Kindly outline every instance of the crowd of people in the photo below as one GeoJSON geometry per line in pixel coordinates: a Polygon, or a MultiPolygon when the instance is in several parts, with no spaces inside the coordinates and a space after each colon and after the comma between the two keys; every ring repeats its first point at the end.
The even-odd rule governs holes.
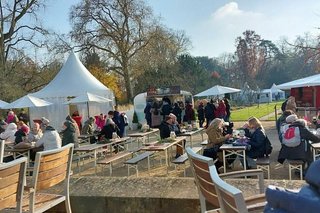
{"type": "Polygon", "coordinates": [[[159,127],[162,121],[171,113],[175,115],[177,119],[178,124],[186,123],[190,124],[198,119],[199,123],[199,127],[204,127],[204,123],[206,123],[205,127],[207,127],[214,118],[220,118],[226,121],[230,120],[231,111],[229,102],[227,98],[207,101],[200,101],[196,109],[195,109],[190,101],[183,102],[179,101],[172,104],[168,97],[163,97],[161,102],[154,100],[148,100],[145,108],[144,109],[145,117],[147,124],[151,127],[159,127]]]}
{"type": "Polygon", "coordinates": [[[125,113],[120,113],[117,111],[109,111],[107,115],[100,114],[99,116],[91,117],[86,121],[82,127],[81,119],[75,120],[74,117],[82,117],[76,112],[71,115],[73,116],[67,115],[67,116],[60,130],[57,130],[50,125],[50,120],[44,117],[32,123],[32,128],[29,127],[29,116],[22,110],[18,116],[11,110],[9,110],[5,119],[0,120],[0,139],[5,140],[6,144],[11,145],[16,148],[29,148],[34,147],[31,151],[31,159],[34,159],[36,151],[38,151],[55,149],[73,142],[76,148],[79,146],[79,138],[80,134],[87,135],[91,135],[90,142],[94,143],[100,140],[113,138],[115,133],[118,137],[122,137],[126,135],[126,127],[128,124],[128,119],[125,113]]]}

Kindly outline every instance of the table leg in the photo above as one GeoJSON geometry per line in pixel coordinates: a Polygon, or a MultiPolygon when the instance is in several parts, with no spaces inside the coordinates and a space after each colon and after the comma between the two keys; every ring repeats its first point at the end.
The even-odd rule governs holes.
{"type": "Polygon", "coordinates": [[[165,154],[166,166],[168,167],[169,166],[168,159],[168,149],[165,150],[165,154]]]}
{"type": "Polygon", "coordinates": [[[244,162],[244,170],[246,170],[246,155],[245,150],[243,150],[243,154],[244,162]]]}
{"type": "MultiPolygon", "coordinates": [[[[224,169],[224,173],[226,173],[226,163],[225,154],[225,150],[223,150],[223,163],[224,169]]],[[[217,167],[217,169],[218,169],[218,168],[217,167]]]]}

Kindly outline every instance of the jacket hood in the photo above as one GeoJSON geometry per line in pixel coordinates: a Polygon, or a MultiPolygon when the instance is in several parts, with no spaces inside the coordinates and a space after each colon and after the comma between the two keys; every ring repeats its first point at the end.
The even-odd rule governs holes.
{"type": "Polygon", "coordinates": [[[73,124],[72,125],[71,121],[65,121],[64,124],[67,128],[65,129],[70,131],[72,132],[75,132],[75,128],[73,124]]]}
{"type": "Polygon", "coordinates": [[[8,130],[17,130],[17,125],[14,123],[10,123],[7,127],[8,130]]]}

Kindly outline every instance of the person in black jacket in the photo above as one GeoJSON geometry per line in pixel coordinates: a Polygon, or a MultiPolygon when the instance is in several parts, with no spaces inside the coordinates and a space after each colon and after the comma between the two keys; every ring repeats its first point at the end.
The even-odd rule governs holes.
{"type": "Polygon", "coordinates": [[[199,127],[202,128],[203,126],[204,121],[205,117],[204,113],[205,114],[203,102],[200,102],[198,106],[197,113],[198,113],[199,127]]]}
{"type": "Polygon", "coordinates": [[[206,122],[206,127],[207,129],[213,119],[216,117],[214,115],[215,107],[213,103],[213,101],[211,98],[211,101],[206,104],[208,105],[206,105],[204,110],[205,114],[206,122]]]}
{"type": "Polygon", "coordinates": [[[310,145],[309,141],[313,143],[317,143],[320,142],[320,138],[315,135],[309,131],[306,127],[306,121],[303,119],[299,119],[294,122],[288,127],[299,127],[300,132],[301,142],[298,146],[294,147],[289,147],[283,144],[280,150],[278,158],[278,162],[282,164],[285,160],[285,159],[292,160],[301,160],[310,165],[313,160],[312,158],[312,154],[310,145]]]}
{"type": "Polygon", "coordinates": [[[174,107],[172,111],[172,113],[177,117],[177,121],[180,125],[181,124],[182,116],[182,110],[179,105],[178,103],[174,103],[174,107]]]}
{"type": "Polygon", "coordinates": [[[251,158],[255,159],[259,157],[263,157],[265,153],[266,148],[265,144],[266,138],[266,134],[264,129],[260,121],[255,117],[250,117],[247,123],[247,124],[244,125],[245,135],[247,137],[250,139],[248,143],[250,146],[249,150],[246,151],[246,155],[251,158]]]}

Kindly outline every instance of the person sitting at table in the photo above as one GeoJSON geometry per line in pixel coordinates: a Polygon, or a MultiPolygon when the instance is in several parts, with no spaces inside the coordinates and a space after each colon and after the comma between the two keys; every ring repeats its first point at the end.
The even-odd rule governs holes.
{"type": "MultiPolygon", "coordinates": [[[[315,135],[306,128],[307,124],[307,122],[303,119],[298,119],[289,126],[291,127],[298,127],[300,132],[301,143],[297,146],[293,147],[289,147],[283,144],[280,150],[278,157],[278,162],[282,164],[285,160],[285,159],[292,160],[301,160],[306,163],[307,163],[307,167],[310,165],[313,160],[312,155],[311,149],[309,141],[313,143],[318,143],[320,142],[320,138],[315,135]]],[[[303,168],[305,168],[306,167],[304,165],[303,168]]],[[[304,172],[307,170],[306,168],[304,172]]]]}
{"type": "Polygon", "coordinates": [[[111,114],[112,111],[107,114],[111,113],[110,114],[110,115],[108,119],[107,118],[106,123],[100,132],[99,139],[100,141],[101,139],[101,138],[103,135],[105,139],[112,139],[113,137],[113,135],[114,131],[118,135],[120,130],[119,129],[112,119],[111,114]]]}
{"type": "Polygon", "coordinates": [[[27,136],[29,132],[29,128],[23,121],[19,121],[18,124],[18,129],[15,134],[15,144],[18,144],[22,142],[27,142],[26,139],[27,136]]]}
{"type": "Polygon", "coordinates": [[[99,116],[95,116],[95,123],[97,127],[97,130],[100,131],[102,130],[106,122],[106,117],[102,112],[99,116]]]}
{"type": "Polygon", "coordinates": [[[0,139],[5,140],[6,143],[14,143],[15,141],[15,134],[17,130],[17,125],[14,123],[9,123],[6,128],[4,132],[0,134],[0,139]]]}
{"type": "Polygon", "coordinates": [[[60,136],[58,132],[51,126],[49,125],[50,121],[47,118],[43,117],[41,119],[41,126],[43,130],[43,134],[41,138],[36,142],[35,146],[36,147],[32,149],[30,153],[30,159],[34,161],[36,153],[36,152],[41,151],[46,151],[61,148],[62,141],[60,136]]]}
{"type": "Polygon", "coordinates": [[[8,124],[3,120],[1,118],[0,123],[0,134],[4,132],[8,124]]]}
{"type": "Polygon", "coordinates": [[[80,112],[77,111],[73,112],[72,117],[72,118],[76,123],[80,132],[81,132],[82,128],[82,116],[78,113],[80,112]]]}
{"type": "Polygon", "coordinates": [[[292,114],[288,116],[287,116],[285,120],[280,127],[279,134],[279,138],[281,145],[282,143],[283,137],[286,131],[290,126],[293,123],[298,119],[297,115],[293,114],[292,114]]]}
{"type": "MultiPolygon", "coordinates": [[[[174,117],[169,115],[166,115],[164,122],[163,120],[160,126],[159,127],[161,140],[162,139],[170,138],[171,131],[174,131],[174,117]]],[[[181,155],[183,154],[183,149],[177,148],[180,146],[175,146],[177,147],[176,151],[176,155],[175,158],[177,158],[181,155]]],[[[183,144],[180,145],[183,146],[183,144]]]]}
{"type": "Polygon", "coordinates": [[[8,111],[6,120],[4,121],[9,124],[9,123],[13,123],[17,124],[19,120],[15,113],[13,113],[15,112],[11,110],[9,111],[8,111]]]}
{"type": "Polygon", "coordinates": [[[246,167],[249,169],[254,166],[255,162],[253,159],[264,156],[266,151],[266,143],[267,137],[264,129],[260,121],[255,117],[252,117],[248,119],[248,120],[244,125],[243,127],[245,132],[245,136],[249,138],[248,145],[249,145],[247,150],[246,151],[246,162],[248,166],[246,167]]]}
{"type": "MultiPolygon", "coordinates": [[[[90,117],[87,121],[86,120],[82,129],[82,132],[80,132],[84,135],[93,135],[94,131],[94,125],[95,119],[94,117],[90,117]]],[[[90,136],[90,143],[96,143],[96,139],[95,136],[90,136]]]]}
{"type": "Polygon", "coordinates": [[[64,146],[70,143],[73,143],[75,148],[79,147],[78,135],[77,135],[75,126],[71,121],[67,120],[63,123],[63,130],[61,132],[63,136],[62,137],[62,146],[64,146]]]}
{"type": "Polygon", "coordinates": [[[27,137],[27,140],[30,142],[37,142],[43,135],[43,133],[40,127],[40,124],[35,122],[33,125],[33,126],[27,137]]]}
{"type": "Polygon", "coordinates": [[[218,159],[215,164],[217,171],[222,165],[223,167],[223,158],[221,154],[221,152],[219,148],[225,141],[233,137],[229,134],[224,135],[223,133],[223,129],[224,123],[223,119],[218,118],[214,118],[206,130],[206,134],[208,135],[208,143],[205,148],[203,152],[203,155],[214,159],[218,158],[218,159]]]}
{"type": "Polygon", "coordinates": [[[70,121],[72,123],[74,130],[75,128],[76,137],[78,138],[80,135],[80,130],[76,121],[69,115],[66,117],[66,121],[70,121]]]}
{"type": "Polygon", "coordinates": [[[280,131],[282,126],[287,124],[286,122],[286,118],[291,115],[295,115],[292,110],[285,110],[282,114],[277,120],[276,123],[276,127],[279,137],[280,143],[282,139],[280,131]]]}
{"type": "MultiPolygon", "coordinates": [[[[169,116],[170,117],[172,118],[172,129],[175,133],[178,137],[180,133],[181,134],[180,126],[177,120],[177,117],[172,113],[170,113],[169,116]]],[[[179,146],[176,146],[176,154],[177,156],[175,157],[178,157],[183,154],[183,148],[179,146]]],[[[182,144],[185,149],[186,140],[183,140],[182,144]]]]}

